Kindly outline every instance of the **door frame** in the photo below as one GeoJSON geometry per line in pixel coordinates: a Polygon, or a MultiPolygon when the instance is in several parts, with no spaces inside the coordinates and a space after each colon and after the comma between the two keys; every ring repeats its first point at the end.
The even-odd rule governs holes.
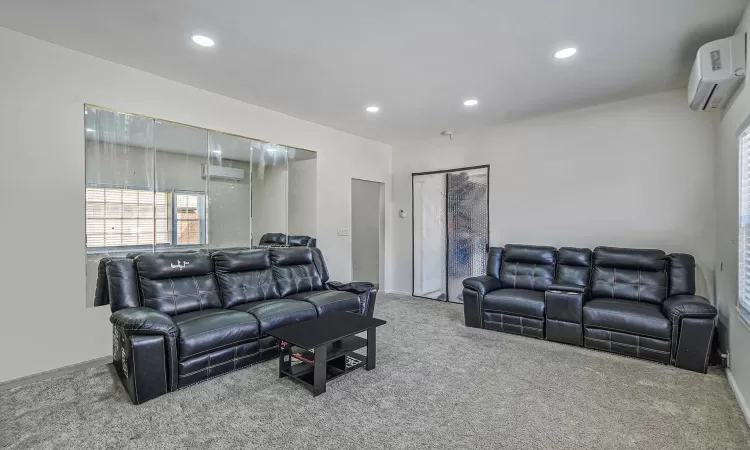
{"type": "MultiPolygon", "coordinates": [[[[448,300],[444,301],[415,295],[415,289],[414,280],[416,272],[415,267],[415,237],[414,230],[415,222],[414,207],[415,203],[414,198],[414,177],[418,176],[440,174],[442,173],[447,174],[453,172],[478,169],[487,169],[487,215],[488,247],[490,239],[490,204],[489,200],[490,196],[490,164],[480,165],[438,170],[412,173],[411,176],[411,206],[412,212],[411,216],[412,254],[412,297],[424,298],[445,303],[453,303],[448,300]]],[[[446,191],[445,206],[445,210],[446,218],[445,222],[446,230],[446,240],[448,235],[448,197],[446,191]]],[[[448,272],[449,248],[446,241],[446,254],[445,270],[446,276],[448,272]]]]}

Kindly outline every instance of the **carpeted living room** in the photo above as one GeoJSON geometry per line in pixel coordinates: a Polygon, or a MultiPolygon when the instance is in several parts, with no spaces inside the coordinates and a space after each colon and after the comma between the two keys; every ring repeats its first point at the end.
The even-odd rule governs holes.
{"type": "Polygon", "coordinates": [[[0,449],[235,449],[240,448],[393,449],[750,449],[750,91],[746,86],[750,0],[529,0],[324,2],[13,0],[0,2],[0,129],[4,161],[2,230],[5,240],[3,323],[0,338],[0,449]]]}

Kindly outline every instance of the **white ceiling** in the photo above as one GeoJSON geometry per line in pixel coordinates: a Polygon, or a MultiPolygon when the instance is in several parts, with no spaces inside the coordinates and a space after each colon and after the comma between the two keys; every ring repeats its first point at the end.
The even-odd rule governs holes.
{"type": "Polygon", "coordinates": [[[385,142],[431,137],[448,128],[456,132],[684,86],[695,51],[703,43],[732,34],[749,0],[379,0],[370,2],[351,0],[212,0],[1,0],[0,25],[74,49],[324,125],[385,142]],[[188,39],[195,32],[213,37],[218,45],[212,50],[197,49],[188,39]],[[569,60],[553,60],[554,50],[570,45],[578,47],[579,53],[569,60]],[[471,96],[480,99],[480,105],[469,110],[460,103],[471,96]],[[362,111],[367,104],[378,104],[382,110],[373,116],[362,111]]]}

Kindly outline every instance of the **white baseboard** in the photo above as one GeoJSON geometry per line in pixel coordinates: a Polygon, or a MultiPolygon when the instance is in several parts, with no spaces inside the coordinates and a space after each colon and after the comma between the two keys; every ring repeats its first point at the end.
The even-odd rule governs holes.
{"type": "Polygon", "coordinates": [[[58,377],[69,374],[85,370],[89,368],[96,367],[107,364],[112,361],[112,356],[108,356],[99,358],[47,371],[40,373],[6,381],[0,383],[0,390],[4,390],[29,384],[36,382],[58,377]]]}
{"type": "Polygon", "coordinates": [[[730,370],[731,369],[726,369],[726,375],[730,386],[739,404],[740,408],[743,413],[746,420],[750,427],[750,407],[747,402],[736,383],[736,382],[730,370]]]}
{"type": "Polygon", "coordinates": [[[401,291],[391,290],[384,290],[383,293],[388,294],[395,294],[408,296],[412,296],[412,293],[410,292],[401,291]]]}

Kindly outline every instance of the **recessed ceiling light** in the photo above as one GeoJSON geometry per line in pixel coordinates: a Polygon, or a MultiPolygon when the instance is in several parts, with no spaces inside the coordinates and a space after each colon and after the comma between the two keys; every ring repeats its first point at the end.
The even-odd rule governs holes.
{"type": "Polygon", "coordinates": [[[569,48],[565,48],[558,51],[554,54],[554,57],[558,59],[563,59],[568,58],[576,54],[577,50],[576,48],[571,47],[569,48]]]}
{"type": "Polygon", "coordinates": [[[193,35],[191,38],[195,43],[203,47],[213,47],[215,44],[214,40],[208,37],[201,35],[193,35]]]}
{"type": "Polygon", "coordinates": [[[90,132],[91,133],[95,132],[95,130],[90,128],[86,128],[86,132],[90,132]]]}
{"type": "Polygon", "coordinates": [[[470,99],[463,102],[464,107],[465,106],[474,106],[478,104],[478,100],[474,99],[470,99]]]}
{"type": "Polygon", "coordinates": [[[374,113],[378,112],[380,108],[377,106],[372,105],[365,108],[365,109],[367,112],[374,113]]]}

